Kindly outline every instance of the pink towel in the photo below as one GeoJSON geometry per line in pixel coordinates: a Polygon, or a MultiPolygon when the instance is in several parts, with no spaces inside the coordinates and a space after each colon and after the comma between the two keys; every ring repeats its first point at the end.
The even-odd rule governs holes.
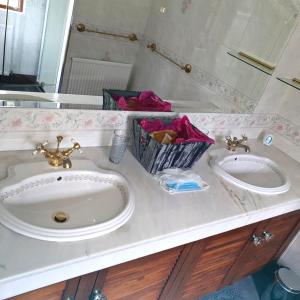
{"type": "Polygon", "coordinates": [[[127,111],[147,111],[166,112],[170,112],[171,110],[171,103],[162,100],[151,91],[142,91],[138,97],[130,97],[126,99],[124,96],[119,96],[113,95],[114,100],[116,101],[119,109],[127,111]]]}

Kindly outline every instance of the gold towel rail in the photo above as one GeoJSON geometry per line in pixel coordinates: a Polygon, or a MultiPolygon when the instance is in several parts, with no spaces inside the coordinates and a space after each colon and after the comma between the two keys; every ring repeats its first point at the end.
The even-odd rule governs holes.
{"type": "Polygon", "coordinates": [[[274,70],[275,68],[275,66],[270,64],[270,63],[264,61],[255,57],[254,56],[249,54],[242,51],[241,50],[238,54],[241,56],[246,58],[270,70],[274,70]]]}
{"type": "Polygon", "coordinates": [[[111,33],[99,31],[88,29],[84,24],[80,23],[76,25],[76,27],[77,31],[81,32],[85,32],[96,33],[98,34],[111,36],[124,38],[128,39],[133,42],[136,41],[138,41],[137,35],[134,33],[127,35],[111,33]]]}
{"type": "Polygon", "coordinates": [[[157,45],[154,43],[150,43],[152,44],[148,44],[147,48],[151,49],[154,53],[155,52],[162,57],[166,59],[177,66],[181,69],[185,71],[186,73],[190,73],[192,70],[192,65],[190,64],[182,65],[178,63],[169,57],[162,53],[157,50],[157,45]]]}

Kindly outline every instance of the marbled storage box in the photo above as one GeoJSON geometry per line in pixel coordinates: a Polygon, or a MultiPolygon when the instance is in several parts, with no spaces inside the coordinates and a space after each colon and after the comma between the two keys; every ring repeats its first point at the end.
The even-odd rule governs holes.
{"type": "MultiPolygon", "coordinates": [[[[186,169],[191,168],[193,164],[197,161],[210,146],[209,142],[193,142],[174,144],[162,144],[153,139],[140,125],[140,121],[144,118],[133,119],[133,137],[132,152],[135,157],[149,173],[154,174],[168,168],[179,168],[186,169]]],[[[174,119],[168,118],[161,118],[164,123],[169,123],[174,119]]]]}
{"type": "Polygon", "coordinates": [[[134,97],[138,97],[140,94],[140,92],[135,91],[117,90],[107,89],[103,89],[103,110],[120,110],[117,105],[117,102],[113,99],[113,95],[120,96],[124,96],[125,98],[134,97]]]}

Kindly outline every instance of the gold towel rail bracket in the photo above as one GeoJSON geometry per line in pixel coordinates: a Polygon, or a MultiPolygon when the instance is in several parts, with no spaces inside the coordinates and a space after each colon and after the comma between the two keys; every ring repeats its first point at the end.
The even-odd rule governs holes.
{"type": "Polygon", "coordinates": [[[76,28],[78,32],[85,32],[96,33],[98,34],[110,36],[123,38],[128,39],[133,42],[138,41],[138,38],[136,34],[134,33],[132,33],[128,35],[118,34],[105,32],[93,30],[86,28],[86,26],[82,23],[80,23],[76,25],[76,28]]]}
{"type": "Polygon", "coordinates": [[[300,79],[296,78],[285,78],[277,77],[277,79],[286,84],[298,90],[300,90],[300,79]]]}
{"type": "Polygon", "coordinates": [[[293,78],[293,82],[298,83],[296,84],[300,84],[300,79],[296,78],[293,78]]]}
{"type": "Polygon", "coordinates": [[[147,49],[148,48],[152,51],[156,53],[167,60],[179,67],[179,68],[183,70],[187,73],[191,73],[192,69],[192,65],[190,64],[188,64],[182,65],[178,63],[171,58],[169,57],[157,50],[157,45],[155,43],[151,43],[147,45],[147,49]]]}

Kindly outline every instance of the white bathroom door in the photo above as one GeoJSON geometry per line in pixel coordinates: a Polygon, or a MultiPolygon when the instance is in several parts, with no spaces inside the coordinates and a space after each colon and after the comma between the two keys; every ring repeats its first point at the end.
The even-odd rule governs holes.
{"type": "Polygon", "coordinates": [[[48,0],[47,8],[45,16],[45,20],[43,38],[43,42],[42,42],[40,59],[38,71],[38,82],[43,83],[45,91],[51,93],[58,92],[59,84],[61,76],[70,28],[71,24],[74,0],[67,0],[63,1],[59,0],[48,0]]]}

